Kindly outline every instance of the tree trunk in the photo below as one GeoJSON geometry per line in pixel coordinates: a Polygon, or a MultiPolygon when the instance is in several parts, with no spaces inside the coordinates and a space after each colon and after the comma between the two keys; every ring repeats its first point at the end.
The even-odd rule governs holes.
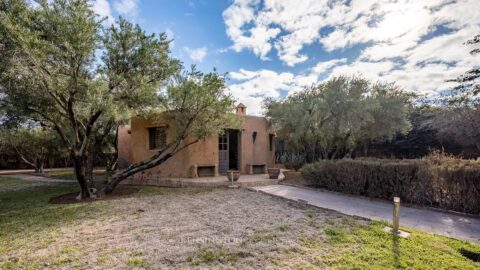
{"type": "Polygon", "coordinates": [[[135,174],[162,164],[173,156],[187,147],[198,142],[199,139],[194,140],[185,144],[181,146],[184,141],[186,136],[178,140],[167,145],[164,149],[159,151],[148,159],[129,166],[125,169],[121,171],[116,173],[112,178],[110,182],[100,191],[97,194],[101,196],[110,194],[120,182],[135,174]]]}
{"type": "Polygon", "coordinates": [[[32,163],[34,167],[35,173],[36,174],[41,174],[40,166],[40,162],[38,156],[37,159],[36,157],[32,163]]]}
{"type": "Polygon", "coordinates": [[[99,193],[99,195],[107,195],[113,192],[115,188],[120,182],[137,173],[151,168],[159,165],[163,163],[171,157],[174,156],[170,153],[163,155],[163,157],[158,159],[152,158],[139,164],[135,164],[130,166],[124,170],[119,172],[112,176],[111,180],[99,193]]]}
{"type": "Polygon", "coordinates": [[[113,172],[117,169],[118,161],[118,145],[117,147],[118,141],[118,128],[116,128],[115,131],[115,137],[112,144],[114,151],[113,156],[111,155],[109,155],[107,159],[108,161],[107,166],[106,168],[107,172],[113,172]]]}
{"type": "Polygon", "coordinates": [[[85,177],[89,188],[95,188],[94,177],[93,179],[94,161],[94,148],[95,148],[93,144],[91,144],[91,145],[86,152],[85,155],[84,161],[85,165],[84,164],[85,170],[85,177]]]}
{"type": "Polygon", "coordinates": [[[41,158],[36,158],[35,163],[35,173],[40,175],[44,175],[44,160],[41,158]]]}
{"type": "Polygon", "coordinates": [[[90,191],[90,187],[88,182],[86,178],[85,171],[86,170],[85,165],[85,157],[79,156],[72,154],[72,159],[74,168],[75,176],[81,188],[81,191],[79,195],[79,199],[91,198],[93,194],[90,191]]]}

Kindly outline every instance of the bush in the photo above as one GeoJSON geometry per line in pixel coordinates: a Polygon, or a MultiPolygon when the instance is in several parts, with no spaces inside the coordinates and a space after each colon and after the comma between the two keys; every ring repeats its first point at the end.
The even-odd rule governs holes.
{"type": "Polygon", "coordinates": [[[305,154],[301,153],[289,153],[285,152],[280,155],[276,156],[276,163],[284,164],[286,169],[293,169],[297,172],[305,163],[306,158],[305,154]]]}
{"type": "Polygon", "coordinates": [[[362,159],[327,160],[305,165],[301,171],[303,177],[310,182],[313,186],[329,190],[370,197],[374,198],[391,199],[395,196],[400,197],[403,202],[420,205],[431,206],[474,214],[480,214],[480,161],[474,160],[462,160],[444,156],[439,153],[435,153],[425,159],[408,160],[362,159]]]}

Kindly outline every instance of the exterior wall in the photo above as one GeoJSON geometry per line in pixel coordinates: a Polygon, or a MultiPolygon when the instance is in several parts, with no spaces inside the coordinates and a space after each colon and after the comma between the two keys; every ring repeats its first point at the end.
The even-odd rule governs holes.
{"type": "Polygon", "coordinates": [[[240,154],[241,158],[240,166],[242,175],[250,172],[246,165],[262,165],[264,164],[268,167],[273,167],[275,158],[274,144],[271,152],[269,146],[269,137],[271,133],[267,120],[263,117],[250,116],[243,116],[244,122],[241,134],[240,154]],[[253,132],[257,132],[255,142],[253,142],[253,132]]]}
{"type": "MultiPolygon", "coordinates": [[[[154,168],[147,170],[143,174],[147,176],[174,177],[194,177],[197,172],[193,172],[193,166],[215,166],[217,176],[219,167],[218,146],[218,136],[212,136],[196,143],[181,151],[164,163],[154,168]]],[[[265,118],[245,115],[238,115],[244,119],[244,123],[242,129],[240,129],[240,170],[243,175],[249,172],[247,164],[274,166],[274,148],[270,152],[269,145],[269,136],[270,134],[268,122],[265,118]],[[252,133],[257,132],[255,143],[253,143],[252,133]]],[[[119,153],[119,159],[124,160],[129,163],[135,163],[146,159],[152,156],[157,151],[149,149],[148,140],[148,127],[168,126],[168,123],[157,122],[141,118],[132,118],[130,127],[126,126],[120,128],[118,141],[119,153]]],[[[171,141],[174,134],[173,128],[168,128],[167,135],[167,142],[171,141]]]]}
{"type": "MultiPolygon", "coordinates": [[[[156,150],[149,149],[148,132],[148,128],[153,127],[168,126],[168,123],[158,121],[154,121],[141,118],[133,118],[131,121],[130,148],[131,146],[131,162],[135,163],[147,159],[156,153],[156,150]]],[[[147,175],[154,174],[169,177],[188,177],[188,156],[185,151],[181,151],[161,165],[148,170],[143,173],[147,175]],[[181,162],[186,160],[187,162],[181,162]]],[[[167,142],[171,141],[174,134],[173,128],[167,128],[167,142]]]]}
{"type": "Polygon", "coordinates": [[[128,165],[129,164],[133,162],[131,154],[131,135],[130,137],[131,130],[130,125],[123,125],[118,128],[117,149],[118,147],[118,165],[120,169],[127,167],[128,165]]]}

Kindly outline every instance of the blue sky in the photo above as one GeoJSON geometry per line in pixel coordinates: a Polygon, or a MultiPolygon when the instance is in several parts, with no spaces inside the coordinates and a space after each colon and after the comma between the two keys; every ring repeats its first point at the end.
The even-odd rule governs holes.
{"type": "Polygon", "coordinates": [[[417,0],[413,1],[401,0],[376,1],[360,0],[329,1],[317,0],[239,0],[231,1],[209,0],[94,0],[93,9],[102,16],[107,16],[112,23],[119,14],[139,24],[148,32],[165,32],[173,39],[172,56],[182,60],[186,66],[193,64],[206,73],[216,68],[220,73],[229,72],[229,90],[239,102],[245,103],[252,114],[261,114],[261,101],[266,97],[281,99],[314,83],[339,75],[360,75],[375,81],[395,82],[406,90],[425,95],[433,96],[453,85],[444,81],[455,77],[474,66],[479,66],[480,58],[468,55],[469,48],[461,43],[480,33],[480,0],[417,0]]]}

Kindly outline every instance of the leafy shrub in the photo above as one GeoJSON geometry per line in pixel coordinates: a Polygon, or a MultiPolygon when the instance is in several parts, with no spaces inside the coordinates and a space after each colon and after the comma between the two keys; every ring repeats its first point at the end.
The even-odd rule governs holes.
{"type": "Polygon", "coordinates": [[[305,154],[301,153],[290,153],[286,152],[281,154],[276,157],[276,163],[284,164],[286,169],[293,169],[296,171],[300,170],[305,163],[306,158],[305,154]]]}
{"type": "Polygon", "coordinates": [[[301,169],[302,176],[314,186],[340,192],[377,198],[390,199],[397,196],[407,203],[437,207],[474,214],[480,214],[480,161],[474,160],[460,160],[438,153],[434,153],[424,159],[406,160],[382,159],[361,159],[326,160],[306,165],[301,169]]]}

